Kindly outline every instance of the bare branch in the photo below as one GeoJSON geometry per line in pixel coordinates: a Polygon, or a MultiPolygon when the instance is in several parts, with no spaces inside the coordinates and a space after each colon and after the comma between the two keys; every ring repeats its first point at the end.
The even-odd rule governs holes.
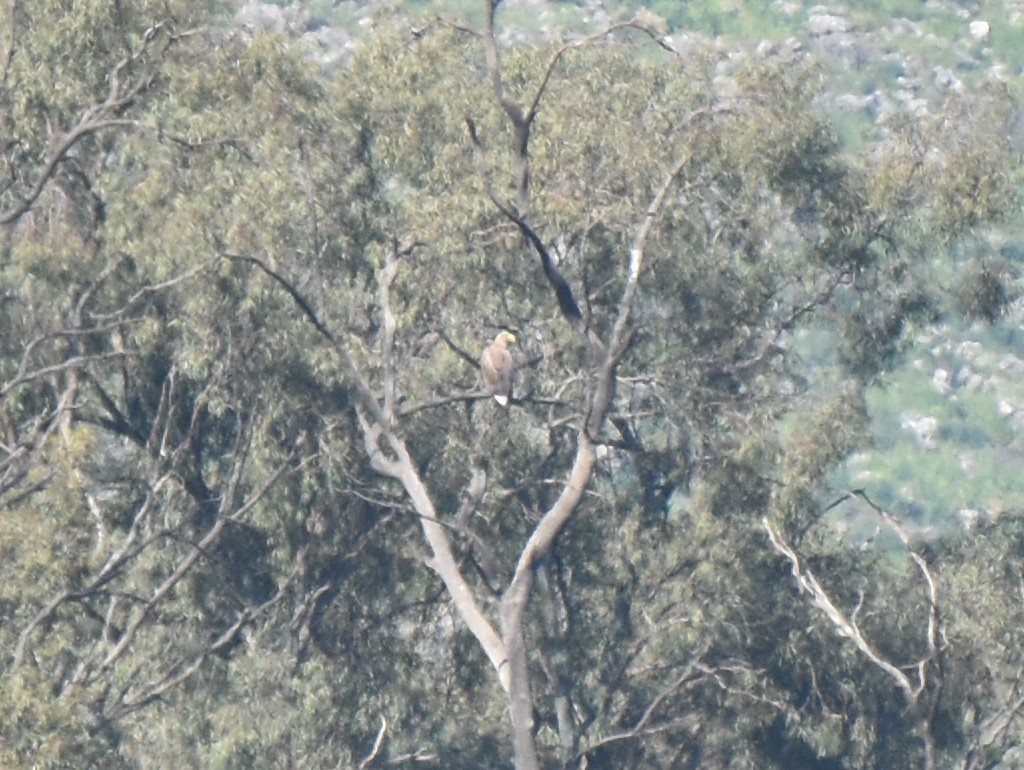
{"type": "Polygon", "coordinates": [[[124,351],[109,351],[104,353],[90,354],[72,357],[60,362],[39,368],[30,372],[20,373],[13,379],[0,388],[0,398],[5,397],[15,388],[26,383],[54,374],[79,367],[91,362],[123,358],[129,355],[124,351]]]}
{"type": "MultiPolygon", "coordinates": [[[[490,401],[493,397],[488,393],[481,390],[475,390],[444,396],[440,396],[406,404],[398,409],[396,415],[400,417],[406,416],[430,409],[434,409],[460,403],[468,403],[480,401],[490,401]]],[[[540,396],[522,395],[515,396],[510,400],[510,404],[536,404],[546,406],[568,406],[568,402],[560,399],[540,396]]]]}
{"type": "Polygon", "coordinates": [[[632,727],[620,732],[605,737],[591,744],[574,757],[572,761],[577,761],[600,748],[610,744],[641,737],[670,729],[677,729],[681,727],[696,727],[699,722],[699,717],[695,715],[687,715],[652,724],[654,717],[663,703],[672,696],[699,679],[703,671],[701,660],[710,647],[710,641],[704,641],[683,668],[682,672],[663,688],[651,701],[632,727]]]}
{"type": "Polygon", "coordinates": [[[290,282],[260,259],[252,256],[223,253],[222,257],[233,261],[246,262],[255,266],[272,279],[289,294],[320,335],[329,342],[344,364],[349,374],[353,378],[361,399],[375,421],[382,426],[388,425],[389,421],[374,392],[348,349],[319,318],[308,301],[290,282]]]}
{"type": "MultiPolygon", "coordinates": [[[[16,204],[6,211],[0,211],[0,225],[12,223],[25,214],[35,203],[53,176],[58,165],[66,158],[73,147],[86,137],[111,127],[131,127],[136,125],[135,121],[119,118],[120,114],[150,85],[152,77],[148,72],[138,76],[135,81],[122,89],[121,74],[145,54],[164,26],[163,21],[146,31],[141,48],[120,60],[109,72],[110,89],[104,101],[84,109],[76,126],[62,136],[41,166],[36,180],[16,204]]],[[[13,53],[13,42],[8,54],[8,63],[13,53]]],[[[6,79],[6,65],[3,73],[6,79]]]]}
{"type": "Polygon", "coordinates": [[[477,358],[453,341],[443,329],[438,329],[437,333],[450,349],[472,368],[479,370],[479,362],[477,358]]]}
{"type": "MultiPolygon", "coordinates": [[[[938,643],[940,631],[934,580],[920,556],[911,550],[911,557],[923,572],[927,584],[930,608],[927,633],[928,655],[917,664],[918,682],[916,686],[902,670],[881,656],[864,636],[853,617],[848,617],[837,607],[811,571],[802,565],[797,555],[765,517],[761,521],[775,550],[790,562],[793,575],[803,592],[809,594],[812,605],[825,615],[840,636],[850,639],[861,653],[875,666],[889,677],[903,694],[907,705],[917,722],[917,730],[924,747],[924,767],[929,770],[935,767],[935,742],[933,732],[935,716],[942,692],[941,658],[938,643]],[[928,683],[928,666],[934,666],[936,670],[934,693],[927,707],[922,702],[928,683]]],[[[868,502],[903,539],[907,534],[894,519],[871,502],[863,492],[858,491],[844,497],[857,496],[868,502]]],[[[909,545],[909,539],[904,539],[905,544],[909,545]]]]}
{"type": "Polygon", "coordinates": [[[427,563],[443,581],[461,617],[475,636],[497,672],[503,688],[508,692],[510,684],[505,645],[481,610],[471,588],[461,573],[446,532],[439,520],[431,497],[419,474],[404,442],[399,436],[348,348],[319,318],[303,295],[285,278],[255,257],[225,254],[225,258],[248,262],[256,266],[288,292],[307,318],[338,354],[354,382],[366,415],[357,410],[367,452],[376,471],[401,482],[419,516],[424,535],[433,554],[427,563]],[[383,439],[391,456],[385,456],[380,446],[383,439]]]}
{"type": "Polygon", "coordinates": [[[688,163],[690,158],[684,155],[671,169],[646,210],[644,217],[637,231],[630,249],[627,282],[618,306],[618,313],[611,337],[607,346],[611,356],[620,358],[625,352],[624,344],[625,333],[635,300],[647,239],[669,191],[688,163]]]}
{"type": "Polygon", "coordinates": [[[572,50],[586,47],[605,40],[617,31],[625,29],[635,29],[648,35],[656,43],[667,51],[676,53],[675,49],[671,47],[661,34],[652,28],[639,22],[635,19],[630,21],[616,23],[597,33],[566,43],[554,52],[550,58],[539,86],[527,112],[527,119],[531,121],[535,118],[539,110],[540,102],[556,67],[563,56],[568,52],[572,50]]]}
{"type": "Polygon", "coordinates": [[[530,226],[522,213],[522,205],[518,213],[509,205],[504,204],[495,193],[484,158],[482,145],[476,131],[475,123],[467,116],[466,121],[473,147],[477,165],[491,201],[500,212],[518,227],[523,236],[534,248],[540,258],[542,267],[546,278],[555,290],[557,302],[563,315],[569,323],[579,329],[583,320],[583,315],[568,283],[558,270],[550,254],[543,241],[530,226]]]}
{"type": "Polygon", "coordinates": [[[124,301],[121,308],[109,313],[94,313],[93,318],[101,321],[114,318],[120,318],[145,297],[172,287],[195,276],[208,269],[213,263],[212,261],[201,264],[178,275],[161,282],[142,286],[124,301]]]}
{"type": "Polygon", "coordinates": [[[503,80],[500,58],[495,33],[495,13],[498,3],[491,0],[486,0],[487,8],[486,26],[483,36],[486,62],[495,97],[513,125],[515,160],[515,186],[517,193],[517,203],[519,216],[526,218],[529,213],[529,161],[528,148],[533,116],[525,114],[521,106],[517,104],[510,94],[503,80]]]}
{"type": "MultiPolygon", "coordinates": [[[[97,673],[107,670],[125,653],[143,622],[154,608],[182,579],[217,540],[227,524],[241,520],[257,505],[286,474],[295,470],[289,458],[245,503],[228,515],[220,516],[215,523],[205,535],[181,561],[168,577],[157,587],[143,606],[138,609],[128,623],[119,640],[100,665],[97,673]]],[[[225,494],[225,502],[231,499],[232,495],[225,494]]],[[[236,461],[236,471],[242,462],[236,461]]]]}
{"type": "Polygon", "coordinates": [[[487,11],[485,28],[482,35],[488,72],[495,97],[513,125],[515,159],[514,182],[517,193],[518,215],[524,220],[528,219],[530,204],[529,184],[530,170],[528,146],[533,123],[539,111],[541,101],[556,67],[563,56],[569,50],[594,44],[620,29],[633,28],[643,32],[668,51],[675,52],[657,31],[637,20],[615,24],[601,32],[564,45],[552,54],[541,80],[528,109],[524,109],[511,95],[503,78],[500,55],[495,34],[495,13],[499,3],[487,0],[487,11]]]}
{"type": "Polygon", "coordinates": [[[169,534],[169,529],[159,529],[140,541],[142,530],[156,504],[157,495],[167,482],[172,481],[174,477],[168,473],[154,485],[133,518],[132,524],[120,548],[109,556],[102,568],[84,587],[78,590],[62,592],[44,607],[26,626],[19,635],[12,661],[12,668],[16,668],[21,664],[27,642],[32,633],[41,623],[46,622],[63,603],[81,599],[93,595],[116,577],[124,566],[156,542],[169,534]]]}
{"type": "Polygon", "coordinates": [[[358,766],[359,770],[364,770],[372,765],[372,764],[380,754],[387,728],[387,719],[381,714],[381,725],[371,750],[367,757],[362,760],[358,766]]]}
{"type": "Polygon", "coordinates": [[[142,692],[130,699],[124,698],[115,708],[105,711],[97,726],[117,721],[154,701],[195,674],[210,656],[228,647],[234,643],[240,631],[268,608],[280,600],[284,593],[280,590],[272,599],[254,609],[246,609],[240,612],[235,622],[221,632],[186,665],[175,671],[169,672],[161,679],[144,687],[142,692]]]}
{"type": "Polygon", "coordinates": [[[898,668],[883,658],[864,637],[857,625],[845,616],[843,612],[836,607],[813,573],[803,567],[795,551],[785,542],[766,517],[761,522],[775,550],[790,562],[793,575],[802,591],[808,594],[813,605],[825,615],[835,628],[839,635],[851,640],[858,649],[864,655],[877,667],[889,676],[904,695],[909,705],[916,703],[917,692],[907,676],[898,668]]]}

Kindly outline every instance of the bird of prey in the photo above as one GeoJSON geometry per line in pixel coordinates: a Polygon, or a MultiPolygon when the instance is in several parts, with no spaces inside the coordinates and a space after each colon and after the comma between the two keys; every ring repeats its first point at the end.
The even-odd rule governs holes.
{"type": "Polygon", "coordinates": [[[483,352],[480,359],[480,365],[484,388],[501,406],[506,406],[511,398],[514,372],[514,362],[507,346],[516,342],[515,334],[502,330],[495,339],[483,352]]]}

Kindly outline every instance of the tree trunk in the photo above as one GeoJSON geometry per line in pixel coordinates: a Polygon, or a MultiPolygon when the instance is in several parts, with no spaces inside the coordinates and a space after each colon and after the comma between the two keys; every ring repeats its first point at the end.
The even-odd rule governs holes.
{"type": "Polygon", "coordinates": [[[536,749],[534,711],[524,628],[525,610],[533,584],[532,557],[521,558],[514,578],[502,599],[500,610],[501,633],[507,655],[508,683],[507,691],[510,721],[513,735],[514,765],[517,770],[539,770],[540,766],[536,749]]]}

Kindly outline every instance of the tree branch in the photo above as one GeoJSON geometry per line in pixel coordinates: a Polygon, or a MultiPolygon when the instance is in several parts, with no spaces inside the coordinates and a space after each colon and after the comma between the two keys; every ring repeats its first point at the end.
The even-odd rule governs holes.
{"type": "MultiPolygon", "coordinates": [[[[284,475],[295,470],[289,457],[249,500],[229,514],[221,515],[210,529],[204,536],[181,561],[168,577],[155,589],[149,599],[135,613],[129,621],[120,638],[97,669],[97,674],[107,670],[123,655],[130,645],[143,622],[154,608],[182,579],[217,540],[227,524],[240,521],[263,499],[284,475]]],[[[240,457],[235,466],[235,476],[241,472],[242,461],[240,457]]],[[[231,500],[232,495],[226,493],[223,498],[225,506],[231,500]]]]}
{"type": "MultiPolygon", "coordinates": [[[[938,644],[940,629],[934,580],[922,558],[910,549],[911,557],[922,571],[928,586],[929,612],[927,632],[928,655],[917,665],[918,679],[917,687],[902,670],[881,656],[865,637],[856,622],[855,618],[848,617],[837,607],[811,571],[802,565],[797,554],[765,517],[762,524],[774,549],[790,562],[793,575],[803,592],[809,594],[811,603],[828,619],[839,635],[852,641],[856,648],[876,667],[889,677],[902,693],[909,709],[917,721],[917,732],[923,743],[925,770],[933,770],[936,766],[934,720],[942,686],[940,651],[938,644]],[[934,695],[926,710],[922,700],[928,684],[927,672],[930,665],[934,665],[937,671],[934,695]]],[[[897,533],[909,550],[909,537],[896,520],[877,506],[860,490],[843,497],[859,497],[872,506],[897,533]]]]}
{"type": "MultiPolygon", "coordinates": [[[[122,126],[134,126],[135,122],[117,117],[151,84],[151,74],[143,74],[122,91],[121,84],[121,74],[147,51],[166,23],[160,22],[146,31],[140,49],[119,61],[111,70],[108,76],[111,85],[106,100],[83,110],[77,125],[64,135],[42,164],[36,180],[16,204],[6,211],[0,211],[0,225],[10,224],[20,218],[34,205],[50,180],[59,164],[76,144],[86,137],[107,128],[122,126]]],[[[7,71],[5,66],[4,77],[7,71]]]]}
{"type": "Polygon", "coordinates": [[[259,259],[249,256],[224,254],[225,258],[254,264],[288,293],[320,335],[326,339],[338,355],[355,384],[365,414],[356,410],[363,431],[366,450],[375,470],[400,482],[418,514],[425,538],[433,554],[427,563],[438,575],[446,587],[459,614],[476,638],[498,674],[501,685],[507,692],[510,687],[508,664],[505,646],[489,620],[485,617],[469,585],[461,573],[446,532],[438,519],[432,499],[419,474],[408,450],[347,347],[318,317],[307,300],[290,282],[259,259]],[[385,456],[380,446],[381,439],[386,443],[391,457],[385,456]]]}
{"type": "Polygon", "coordinates": [[[890,677],[904,696],[908,704],[915,704],[917,697],[917,692],[909,679],[900,669],[881,657],[865,638],[856,624],[845,616],[843,612],[836,607],[813,573],[803,567],[795,551],[782,538],[766,517],[761,521],[776,552],[785,557],[791,564],[792,573],[803,593],[808,594],[813,605],[826,616],[839,635],[851,640],[860,652],[878,668],[890,677]]]}
{"type": "Polygon", "coordinates": [[[577,328],[582,328],[583,315],[568,283],[557,268],[543,241],[530,226],[522,214],[522,206],[518,213],[510,206],[503,203],[496,195],[484,160],[483,147],[477,134],[475,124],[467,116],[466,121],[473,147],[477,165],[490,199],[495,206],[503,215],[517,226],[523,236],[533,247],[540,258],[543,271],[546,278],[555,290],[557,302],[563,315],[570,324],[577,328]]]}
{"type": "Polygon", "coordinates": [[[387,726],[387,719],[381,714],[381,725],[370,753],[362,760],[358,766],[359,770],[364,770],[372,765],[379,755],[383,745],[384,738],[386,734],[387,726]]]}
{"type": "Polygon", "coordinates": [[[210,656],[232,645],[242,629],[275,604],[284,596],[284,585],[274,596],[258,607],[245,609],[240,612],[234,623],[222,631],[186,665],[178,670],[170,670],[159,680],[145,686],[141,692],[129,700],[122,695],[118,704],[113,709],[105,710],[93,729],[97,730],[104,725],[115,722],[144,707],[195,674],[210,656]]]}

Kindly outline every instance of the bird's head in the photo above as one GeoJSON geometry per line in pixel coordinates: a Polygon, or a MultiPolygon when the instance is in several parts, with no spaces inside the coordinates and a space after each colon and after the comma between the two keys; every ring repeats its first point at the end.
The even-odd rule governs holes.
{"type": "Polygon", "coordinates": [[[507,331],[501,331],[497,336],[495,341],[500,342],[506,345],[516,344],[517,340],[516,336],[512,333],[507,331]]]}

